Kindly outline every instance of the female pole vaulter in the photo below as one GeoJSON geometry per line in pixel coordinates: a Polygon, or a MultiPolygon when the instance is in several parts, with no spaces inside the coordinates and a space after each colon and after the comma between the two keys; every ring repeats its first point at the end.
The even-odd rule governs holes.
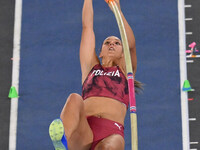
{"type": "MultiPolygon", "coordinates": [[[[82,96],[76,93],[73,93],[69,95],[61,113],[60,118],[55,120],[50,124],[49,131],[51,139],[56,150],[120,150],[124,150],[125,145],[124,136],[124,121],[129,103],[128,83],[127,83],[125,62],[124,58],[122,42],[117,36],[108,36],[103,42],[100,54],[98,59],[95,50],[95,36],[93,26],[93,0],[84,0],[82,12],[82,34],[80,48],[80,60],[82,75],[82,96]],[[99,58],[103,59],[101,64],[99,58]]],[[[137,65],[135,38],[132,30],[121,10],[119,0],[114,0],[117,4],[121,14],[126,32],[131,56],[133,72],[135,76],[137,65]]],[[[142,89],[142,84],[135,80],[135,85],[136,89],[142,89]]],[[[112,7],[108,4],[110,8],[112,7]]]]}

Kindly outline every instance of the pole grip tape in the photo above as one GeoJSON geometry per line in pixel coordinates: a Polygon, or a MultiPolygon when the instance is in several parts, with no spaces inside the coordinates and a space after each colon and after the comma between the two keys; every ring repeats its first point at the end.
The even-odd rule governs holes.
{"type": "Polygon", "coordinates": [[[136,113],[136,102],[135,95],[134,80],[133,73],[129,72],[127,75],[128,81],[129,95],[130,108],[130,112],[132,113],[136,113]]]}

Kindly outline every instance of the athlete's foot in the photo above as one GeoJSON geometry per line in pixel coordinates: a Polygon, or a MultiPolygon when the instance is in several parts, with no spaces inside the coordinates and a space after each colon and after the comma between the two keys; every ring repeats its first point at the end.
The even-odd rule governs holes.
{"type": "Polygon", "coordinates": [[[49,134],[55,148],[55,150],[68,150],[67,147],[67,142],[64,132],[64,127],[62,122],[61,119],[56,119],[54,120],[53,120],[49,127],[49,134]]]}

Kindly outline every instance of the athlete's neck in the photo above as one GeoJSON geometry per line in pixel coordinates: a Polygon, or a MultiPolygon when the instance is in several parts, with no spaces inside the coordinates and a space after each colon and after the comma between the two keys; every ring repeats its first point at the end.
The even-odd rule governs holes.
{"type": "Polygon", "coordinates": [[[113,60],[114,59],[108,59],[102,58],[102,66],[104,67],[108,67],[119,66],[124,72],[125,70],[125,60],[122,58],[117,59],[113,60]]]}
{"type": "Polygon", "coordinates": [[[107,60],[106,62],[106,60],[102,60],[102,66],[104,67],[108,67],[117,66],[119,64],[111,60],[107,60]]]}

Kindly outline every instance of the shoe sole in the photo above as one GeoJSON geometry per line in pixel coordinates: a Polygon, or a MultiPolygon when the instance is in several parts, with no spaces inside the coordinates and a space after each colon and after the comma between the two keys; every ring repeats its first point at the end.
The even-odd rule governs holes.
{"type": "Polygon", "coordinates": [[[53,120],[49,127],[49,134],[55,148],[55,150],[66,150],[65,146],[63,145],[62,141],[61,141],[64,134],[64,127],[62,121],[60,119],[56,119],[54,120],[53,120]]]}

